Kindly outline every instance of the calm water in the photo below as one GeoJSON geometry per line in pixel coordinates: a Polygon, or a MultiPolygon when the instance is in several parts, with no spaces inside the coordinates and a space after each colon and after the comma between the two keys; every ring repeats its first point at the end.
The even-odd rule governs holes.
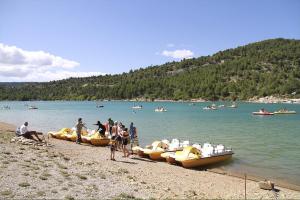
{"type": "MultiPolygon", "coordinates": [[[[121,121],[128,127],[130,122],[133,121],[138,129],[140,144],[145,145],[151,143],[153,140],[167,138],[167,139],[176,138],[200,143],[209,142],[216,144],[220,143],[232,147],[235,153],[233,161],[227,164],[224,168],[237,172],[254,174],[259,176],[279,179],[300,185],[300,105],[292,104],[261,104],[239,103],[239,107],[236,109],[225,108],[214,111],[208,111],[201,109],[210,103],[198,103],[194,106],[189,106],[188,103],[173,103],[169,102],[159,103],[148,102],[142,103],[143,110],[134,112],[130,109],[134,104],[130,102],[102,102],[103,108],[96,108],[96,102],[31,102],[27,104],[38,106],[39,110],[29,110],[23,105],[27,102],[0,102],[0,107],[7,105],[12,108],[9,110],[0,110],[0,121],[16,124],[21,124],[27,120],[31,129],[36,129],[46,132],[52,130],[57,130],[63,127],[73,127],[78,117],[82,117],[88,128],[95,129],[94,123],[98,120],[105,121],[110,117],[114,120],[121,121]],[[263,107],[272,112],[273,111],[284,107],[288,109],[297,111],[297,115],[254,116],[250,113],[263,107]],[[157,106],[165,106],[169,112],[159,113],[153,112],[157,106]]],[[[216,104],[223,104],[221,101],[216,104]]]]}

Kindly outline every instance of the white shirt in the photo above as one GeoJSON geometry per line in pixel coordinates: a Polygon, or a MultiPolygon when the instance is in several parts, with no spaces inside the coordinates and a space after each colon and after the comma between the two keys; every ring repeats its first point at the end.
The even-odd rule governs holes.
{"type": "Polygon", "coordinates": [[[20,131],[21,135],[26,134],[24,133],[28,132],[27,126],[25,126],[24,124],[20,127],[20,131]]]}

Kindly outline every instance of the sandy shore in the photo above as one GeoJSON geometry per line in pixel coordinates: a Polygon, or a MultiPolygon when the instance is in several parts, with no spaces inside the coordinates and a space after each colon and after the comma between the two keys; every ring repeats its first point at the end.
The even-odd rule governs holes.
{"type": "MultiPolygon", "coordinates": [[[[120,152],[116,153],[116,161],[109,160],[110,149],[106,147],[95,147],[87,145],[78,145],[71,142],[52,139],[49,142],[55,146],[49,147],[39,147],[10,143],[10,139],[14,133],[15,127],[4,123],[0,123],[0,186],[0,198],[31,199],[72,199],[111,198],[116,199],[125,198],[129,198],[133,199],[138,198],[155,198],[188,199],[192,198],[197,199],[203,198],[216,199],[245,199],[244,179],[206,171],[184,169],[182,167],[170,165],[164,162],[156,162],[140,158],[136,156],[129,158],[123,158],[120,152]]],[[[277,192],[258,189],[257,181],[247,180],[247,198],[252,199],[274,199],[275,197],[279,199],[300,199],[300,192],[276,186],[277,192]]]]}

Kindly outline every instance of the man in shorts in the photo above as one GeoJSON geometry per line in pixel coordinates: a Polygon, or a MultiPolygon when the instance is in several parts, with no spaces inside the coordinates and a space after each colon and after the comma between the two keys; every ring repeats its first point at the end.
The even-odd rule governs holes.
{"type": "Polygon", "coordinates": [[[38,135],[42,135],[43,137],[43,133],[34,131],[29,131],[28,128],[28,122],[25,122],[24,124],[20,126],[20,127],[17,131],[17,133],[16,131],[17,136],[22,136],[28,139],[32,139],[38,141],[40,141],[41,143],[42,139],[40,139],[38,135]],[[36,138],[36,139],[33,137],[34,135],[36,138]]]}

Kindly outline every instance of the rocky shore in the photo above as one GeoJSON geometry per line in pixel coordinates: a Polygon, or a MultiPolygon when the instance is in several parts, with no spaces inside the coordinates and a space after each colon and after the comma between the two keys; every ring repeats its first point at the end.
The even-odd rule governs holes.
{"type": "Polygon", "coordinates": [[[262,98],[256,97],[251,98],[247,101],[249,102],[254,103],[293,103],[300,104],[300,99],[294,98],[289,98],[277,97],[271,96],[267,96],[265,97],[260,97],[262,98]]]}
{"type": "MultiPolygon", "coordinates": [[[[9,199],[89,199],[93,198],[102,199],[136,199],[140,198],[145,199],[153,198],[158,199],[240,199],[245,199],[245,181],[240,178],[228,176],[203,170],[189,170],[178,166],[170,165],[164,162],[158,162],[140,158],[134,155],[129,158],[123,158],[120,152],[116,152],[116,161],[110,161],[109,156],[110,152],[108,147],[95,147],[88,145],[78,145],[72,142],[64,141],[53,139],[47,140],[47,143],[52,145],[36,145],[22,142],[12,141],[14,134],[15,127],[4,123],[0,123],[0,198],[9,199]]],[[[300,199],[300,192],[275,186],[276,190],[272,191],[259,189],[257,181],[247,180],[246,183],[247,187],[246,194],[249,199],[300,199]]]]}

